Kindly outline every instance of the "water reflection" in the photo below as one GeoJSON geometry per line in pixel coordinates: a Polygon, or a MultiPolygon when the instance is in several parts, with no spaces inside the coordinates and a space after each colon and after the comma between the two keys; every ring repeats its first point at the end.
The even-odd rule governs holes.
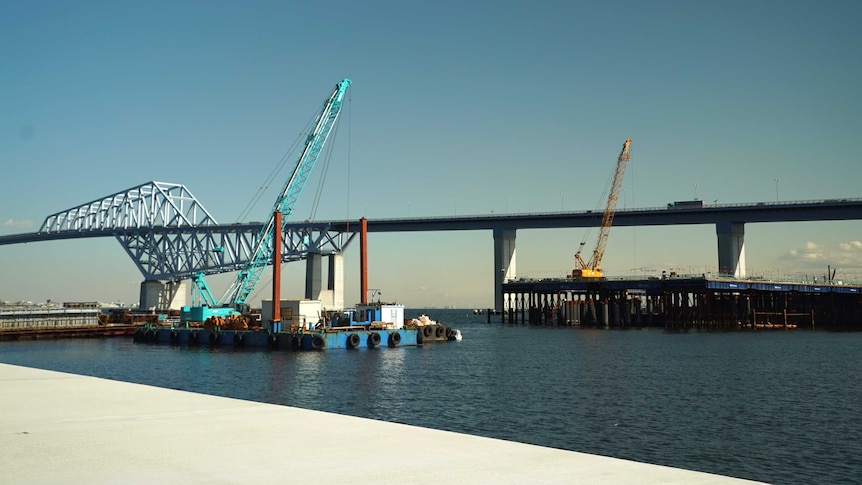
{"type": "Polygon", "coordinates": [[[856,383],[862,371],[862,333],[796,332],[667,333],[660,330],[628,331],[583,330],[491,324],[452,317],[444,320],[463,329],[464,341],[413,347],[302,352],[134,344],[124,339],[0,342],[0,362],[91,375],[172,388],[400,422],[779,483],[851,483],[862,475],[862,422],[851,413],[862,400],[862,388],[856,383]],[[781,448],[782,454],[761,452],[781,448]]]}
{"type": "Polygon", "coordinates": [[[291,405],[308,408],[313,408],[315,402],[322,402],[322,380],[324,376],[321,368],[324,363],[326,352],[299,352],[292,354],[294,357],[292,371],[288,369],[284,396],[291,405]]]}
{"type": "MultiPolygon", "coordinates": [[[[377,383],[376,398],[376,410],[382,419],[394,421],[403,421],[403,408],[410,405],[412,391],[409,385],[405,385],[407,381],[404,366],[405,352],[410,350],[402,348],[394,348],[379,352],[378,365],[374,375],[377,383]]],[[[429,382],[423,385],[430,385],[429,382]]]]}

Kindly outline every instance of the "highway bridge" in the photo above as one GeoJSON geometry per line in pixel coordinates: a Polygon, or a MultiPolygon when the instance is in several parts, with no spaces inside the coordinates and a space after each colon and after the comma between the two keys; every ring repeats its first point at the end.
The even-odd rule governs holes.
{"type": "MultiPolygon", "coordinates": [[[[142,292],[141,305],[147,307],[164,303],[167,295],[184,291],[177,283],[196,273],[214,274],[241,270],[247,262],[264,223],[219,224],[187,189],[180,184],[150,182],[49,216],[37,232],[0,236],[0,245],[89,237],[114,237],[121,243],[144,277],[144,284],[154,288],[142,292]],[[158,292],[158,297],[146,296],[158,292]]],[[[711,224],[716,227],[719,273],[745,277],[744,228],[747,223],[862,220],[862,198],[840,199],[734,204],[692,205],[617,210],[613,223],[614,227],[695,224],[711,224]]],[[[368,232],[465,231],[492,230],[494,247],[495,306],[502,309],[502,284],[516,278],[516,233],[520,229],[599,227],[602,219],[602,211],[565,211],[555,212],[376,219],[368,221],[368,232]]],[[[343,280],[343,252],[355,238],[360,228],[358,220],[287,222],[283,239],[282,262],[306,260],[306,297],[318,299],[323,291],[320,273],[322,256],[330,257],[328,287],[336,304],[343,301],[343,282],[337,281],[340,274],[343,280]]]]}

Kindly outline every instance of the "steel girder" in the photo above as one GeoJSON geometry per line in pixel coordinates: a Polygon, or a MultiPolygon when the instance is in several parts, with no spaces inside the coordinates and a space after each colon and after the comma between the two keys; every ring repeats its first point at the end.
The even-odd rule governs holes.
{"type": "MultiPolygon", "coordinates": [[[[156,280],[177,280],[189,278],[196,273],[203,273],[207,275],[238,271],[246,267],[260,232],[262,224],[237,224],[229,226],[221,226],[175,229],[159,227],[146,230],[118,231],[116,236],[145,278],[156,280]]],[[[282,262],[298,261],[306,258],[309,253],[334,254],[343,252],[356,235],[332,229],[329,225],[309,223],[303,226],[287,228],[283,233],[282,262]]]]}

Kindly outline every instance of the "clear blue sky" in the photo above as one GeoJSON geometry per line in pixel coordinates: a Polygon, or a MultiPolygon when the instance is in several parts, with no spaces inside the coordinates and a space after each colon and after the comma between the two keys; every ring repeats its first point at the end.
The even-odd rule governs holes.
{"type": "MultiPolygon", "coordinates": [[[[594,209],[605,205],[602,196],[623,140],[633,138],[632,157],[619,207],[650,207],[695,197],[720,203],[860,197],[862,177],[858,139],[862,114],[862,35],[858,27],[862,4],[856,1],[594,2],[564,1],[314,2],[50,1],[0,1],[0,235],[36,231],[48,215],[151,180],[184,183],[220,222],[233,222],[340,78],[353,79],[317,218],[428,216],[594,209]]],[[[444,305],[481,307],[493,305],[491,232],[374,235],[370,241],[371,286],[409,306],[444,305]]],[[[107,238],[0,247],[0,300],[137,300],[140,274],[117,242],[107,238]]],[[[862,276],[862,222],[751,224],[746,227],[746,261],[750,273],[823,274],[830,263],[846,279],[862,276]]],[[[603,267],[611,275],[632,275],[634,268],[702,270],[717,265],[715,230],[712,226],[612,229],[603,267]]],[[[560,276],[569,271],[584,229],[519,231],[516,268],[521,276],[560,276]]],[[[358,301],[358,246],[347,252],[348,302],[358,301]]],[[[285,297],[301,297],[303,264],[288,265],[285,297]]],[[[264,220],[271,207],[273,192],[245,220],[264,220]]],[[[308,186],[296,215],[306,219],[316,186],[308,186]]]]}

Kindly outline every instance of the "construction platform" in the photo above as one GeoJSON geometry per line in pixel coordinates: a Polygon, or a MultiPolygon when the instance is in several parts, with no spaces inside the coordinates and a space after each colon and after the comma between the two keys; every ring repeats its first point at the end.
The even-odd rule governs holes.
{"type": "Polygon", "coordinates": [[[107,324],[105,325],[70,327],[45,328],[23,329],[0,329],[0,341],[9,340],[27,340],[50,339],[73,338],[94,338],[124,336],[132,336],[139,330],[140,326],[136,325],[116,324],[107,324]]]}
{"type": "Polygon", "coordinates": [[[90,337],[106,337],[126,335],[133,335],[140,326],[147,323],[155,324],[164,316],[153,313],[133,313],[128,309],[118,309],[104,314],[96,302],[67,302],[59,306],[55,304],[43,305],[0,306],[0,340],[15,340],[90,337]]]}
{"type": "Polygon", "coordinates": [[[765,281],[756,279],[736,279],[701,275],[639,279],[625,278],[573,278],[511,281],[503,285],[504,310],[502,316],[503,323],[517,323],[624,327],[661,326],[668,328],[813,328],[817,326],[835,328],[862,328],[862,286],[834,283],[765,281]]]}
{"type": "Polygon", "coordinates": [[[0,416],[0,465],[5,483],[282,483],[426,483],[611,483],[714,484],[755,482],[649,464],[373,420],[276,405],[218,397],[64,373],[0,364],[0,388],[4,411],[0,416]]]}

